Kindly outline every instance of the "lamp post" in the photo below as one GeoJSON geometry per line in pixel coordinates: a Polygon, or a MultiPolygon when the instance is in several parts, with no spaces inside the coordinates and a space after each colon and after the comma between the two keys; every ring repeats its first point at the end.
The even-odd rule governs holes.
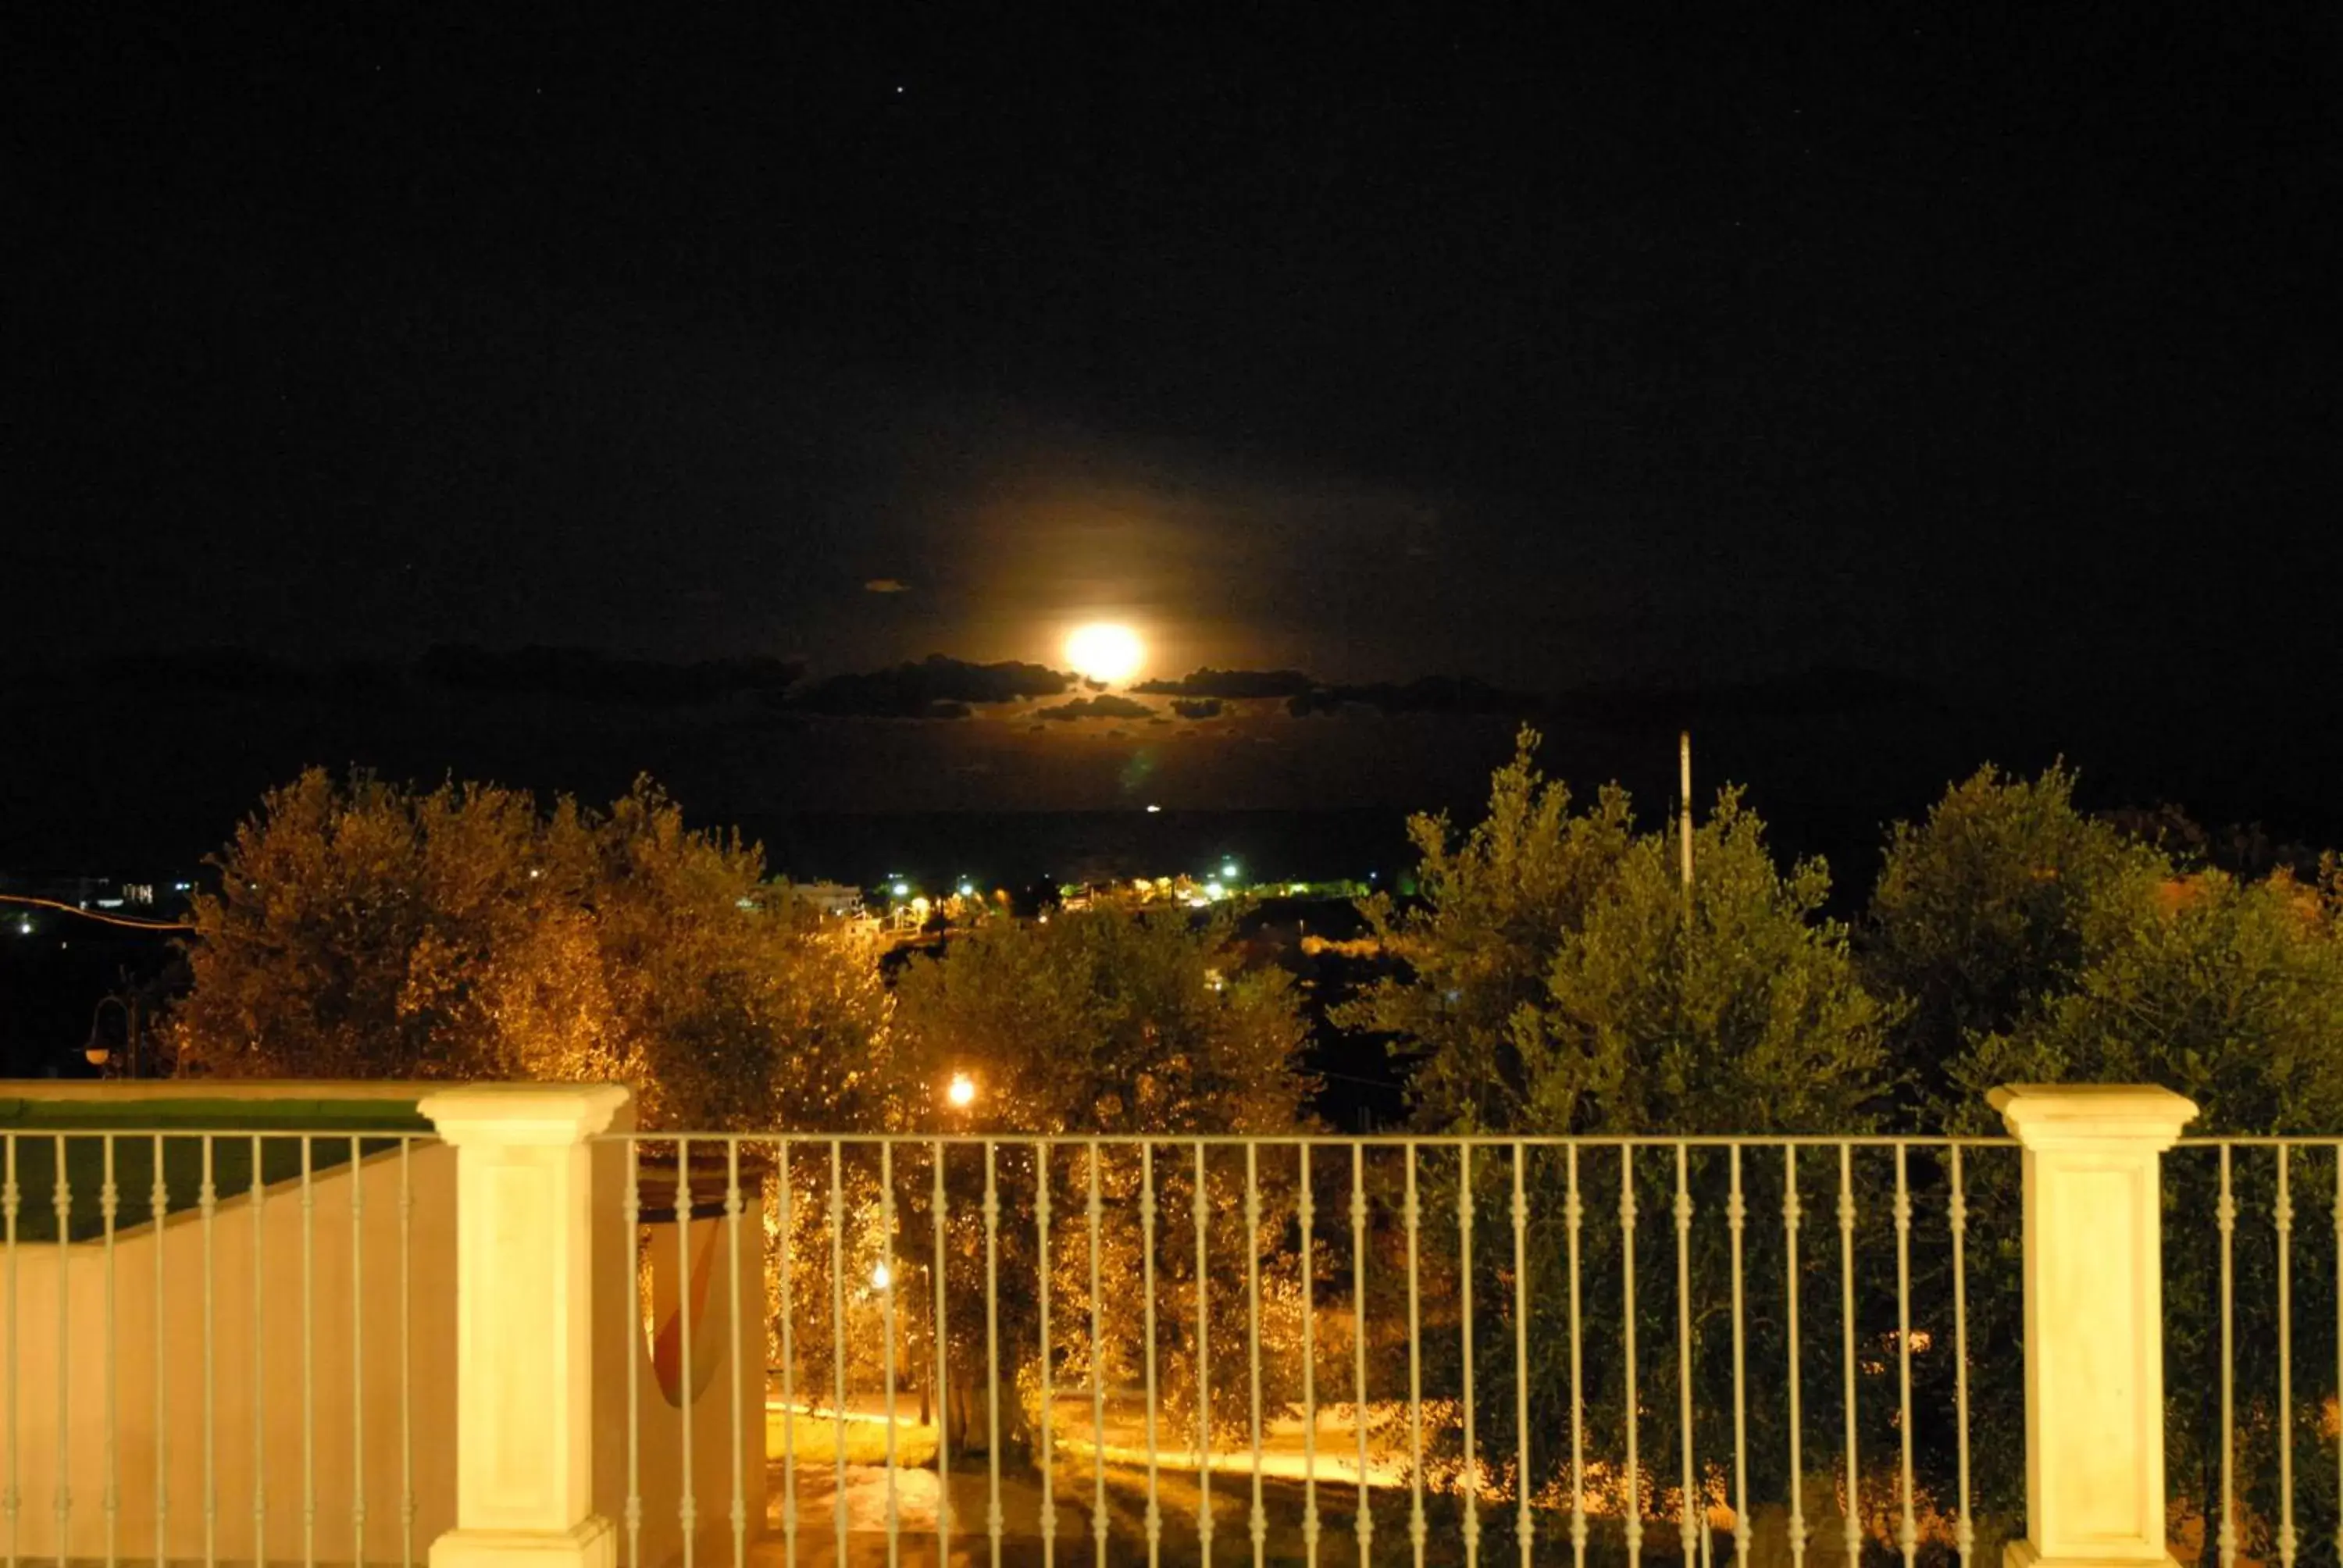
{"type": "Polygon", "coordinates": [[[136,1078],[139,1062],[140,1026],[138,993],[134,990],[127,995],[109,994],[100,998],[93,1010],[89,1035],[83,1050],[85,1060],[95,1067],[103,1068],[110,1061],[113,1053],[99,1033],[99,1021],[109,1004],[121,1009],[126,1020],[126,1050],[128,1055],[128,1077],[136,1078]]]}

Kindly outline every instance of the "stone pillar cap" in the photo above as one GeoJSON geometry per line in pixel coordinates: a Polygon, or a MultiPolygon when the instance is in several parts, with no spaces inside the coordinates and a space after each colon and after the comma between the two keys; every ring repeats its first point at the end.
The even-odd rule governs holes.
{"type": "Polygon", "coordinates": [[[1988,1092],[1987,1103],[2000,1113],[2010,1133],[2029,1150],[2120,1144],[2164,1150],[2177,1141],[2182,1129],[2200,1113],[2195,1101],[2160,1086],[2125,1084],[2022,1084],[2002,1086],[1988,1092]]]}
{"type": "Polygon", "coordinates": [[[442,1139],[452,1144],[480,1143],[538,1145],[576,1143],[606,1131],[631,1091],[623,1085],[587,1084],[477,1083],[443,1090],[423,1099],[417,1109],[434,1123],[442,1139]]]}

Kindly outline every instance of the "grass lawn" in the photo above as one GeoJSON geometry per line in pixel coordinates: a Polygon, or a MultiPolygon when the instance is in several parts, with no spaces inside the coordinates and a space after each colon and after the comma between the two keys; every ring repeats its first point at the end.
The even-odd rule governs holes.
{"type": "Polygon", "coordinates": [[[0,1099],[0,1169],[18,1185],[19,1205],[14,1237],[21,1243],[55,1242],[57,1238],[56,1196],[60,1149],[69,1201],[68,1241],[85,1241],[103,1235],[102,1191],[109,1143],[117,1193],[116,1228],[122,1231],[150,1221],[158,1139],[167,1214],[196,1208],[199,1200],[207,1132],[225,1135],[210,1140],[211,1176],[217,1199],[239,1197],[251,1187],[256,1148],[262,1181],[268,1185],[298,1178],[306,1143],[313,1174],[397,1147],[397,1134],[433,1131],[411,1102],[398,1100],[238,1100],[192,1096],[186,1099],[105,1101],[0,1099]]]}

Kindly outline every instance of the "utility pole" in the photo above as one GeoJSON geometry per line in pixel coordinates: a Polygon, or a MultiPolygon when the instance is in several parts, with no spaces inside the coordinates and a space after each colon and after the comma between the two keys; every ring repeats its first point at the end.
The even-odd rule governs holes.
{"type": "Polygon", "coordinates": [[[1681,810],[1680,829],[1681,870],[1684,918],[1689,930],[1693,912],[1693,851],[1694,837],[1691,745],[1689,729],[1680,731],[1679,751],[1681,810]]]}

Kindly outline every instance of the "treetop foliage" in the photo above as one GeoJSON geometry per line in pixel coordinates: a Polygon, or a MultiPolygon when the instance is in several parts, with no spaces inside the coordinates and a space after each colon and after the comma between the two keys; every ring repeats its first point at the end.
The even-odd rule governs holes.
{"type": "Polygon", "coordinates": [[[636,1082],[644,1124],[723,1128],[869,1122],[883,1112],[884,993],[868,944],[783,898],[764,881],[761,851],[738,839],[688,829],[675,803],[646,779],[602,811],[563,797],[543,810],[530,795],[492,785],[447,783],[421,791],[357,773],[343,783],[315,769],[269,795],[216,858],[219,888],[195,900],[191,990],[173,1016],[170,1036],[182,1073],[233,1077],[603,1080],[636,1082]]]}

